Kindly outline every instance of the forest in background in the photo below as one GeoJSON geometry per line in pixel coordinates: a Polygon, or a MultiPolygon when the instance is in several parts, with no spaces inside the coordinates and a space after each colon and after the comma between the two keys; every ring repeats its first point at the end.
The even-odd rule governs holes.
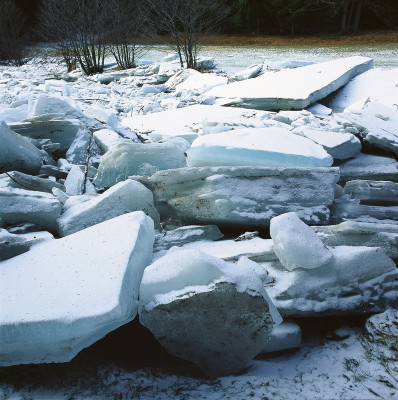
{"type": "MultiPolygon", "coordinates": [[[[226,6],[229,11],[229,16],[219,27],[218,32],[226,34],[259,35],[307,35],[325,33],[348,34],[361,30],[382,29],[398,29],[398,0],[392,0],[215,0],[221,7],[226,6]]],[[[37,23],[38,7],[40,0],[15,0],[26,18],[25,29],[32,39],[36,38],[34,27],[37,23]]],[[[189,4],[190,0],[185,0],[189,4]]]]}

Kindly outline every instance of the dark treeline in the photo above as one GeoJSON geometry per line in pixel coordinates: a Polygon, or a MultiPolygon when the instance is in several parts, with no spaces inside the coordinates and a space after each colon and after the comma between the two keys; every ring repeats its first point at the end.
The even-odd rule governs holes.
{"type": "MultiPolygon", "coordinates": [[[[230,11],[230,18],[224,21],[221,27],[221,32],[232,34],[257,34],[294,35],[324,33],[332,33],[345,34],[361,30],[392,28],[398,28],[398,0],[224,0],[230,11]]],[[[26,27],[31,28],[35,26],[39,0],[16,0],[17,5],[21,8],[26,18],[26,27]]]]}

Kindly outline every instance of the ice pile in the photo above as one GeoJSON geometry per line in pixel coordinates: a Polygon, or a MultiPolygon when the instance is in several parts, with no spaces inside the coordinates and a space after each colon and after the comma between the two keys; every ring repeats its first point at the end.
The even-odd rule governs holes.
{"type": "Polygon", "coordinates": [[[384,311],[388,306],[396,303],[398,298],[398,273],[394,262],[382,249],[375,247],[367,247],[341,246],[326,248],[315,233],[310,237],[307,226],[294,214],[289,213],[274,218],[271,222],[271,234],[280,263],[271,262],[265,265],[268,271],[273,283],[265,286],[282,316],[311,316],[345,314],[349,314],[384,311]],[[296,232],[306,232],[305,240],[301,240],[301,233],[299,237],[296,232]]]}

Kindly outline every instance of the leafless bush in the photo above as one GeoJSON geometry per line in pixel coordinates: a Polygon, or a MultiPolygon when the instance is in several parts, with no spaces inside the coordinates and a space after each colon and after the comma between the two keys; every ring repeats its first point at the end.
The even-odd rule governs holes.
{"type": "Polygon", "coordinates": [[[86,75],[90,75],[103,72],[105,57],[108,51],[108,46],[106,40],[109,33],[110,16],[109,15],[109,3],[101,0],[42,0],[40,10],[40,31],[42,36],[47,40],[56,42],[61,50],[65,61],[69,70],[73,69],[75,63],[78,63],[86,75]]]}
{"type": "Polygon", "coordinates": [[[145,4],[152,14],[152,18],[148,21],[157,28],[158,32],[170,35],[174,40],[170,43],[179,55],[181,65],[183,68],[185,60],[186,68],[196,68],[197,55],[201,37],[210,33],[214,33],[229,14],[228,8],[224,4],[223,0],[146,0],[145,4]]]}
{"type": "Polygon", "coordinates": [[[136,66],[136,59],[141,56],[145,48],[138,45],[138,39],[145,31],[145,22],[143,16],[143,11],[140,6],[142,2],[138,0],[109,0],[109,12],[111,28],[110,42],[111,44],[111,51],[118,65],[119,69],[128,69],[136,66]]]}
{"type": "Polygon", "coordinates": [[[23,15],[13,0],[0,0],[0,59],[8,61],[18,66],[23,64],[22,43],[22,32],[24,21],[23,15]]]}

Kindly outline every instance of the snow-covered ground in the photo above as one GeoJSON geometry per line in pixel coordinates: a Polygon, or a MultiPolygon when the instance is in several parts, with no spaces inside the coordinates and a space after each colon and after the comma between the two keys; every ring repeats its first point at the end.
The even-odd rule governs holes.
{"type": "MultiPolygon", "coordinates": [[[[63,209],[63,217],[51,216],[47,229],[56,235],[64,236],[83,228],[59,229],[68,215],[85,227],[143,207],[119,202],[115,207],[111,196],[117,188],[130,200],[134,197],[124,187],[149,193],[146,207],[151,210],[156,226],[160,216],[166,226],[175,227],[176,222],[165,219],[159,204],[166,199],[170,206],[186,204],[181,217],[202,218],[205,197],[194,203],[210,186],[208,212],[202,221],[213,223],[223,208],[213,209],[214,204],[224,207],[223,223],[238,223],[262,220],[267,228],[272,217],[283,212],[296,211],[302,219],[314,224],[329,220],[329,207],[334,197],[334,216],[339,222],[345,220],[374,221],[376,244],[382,246],[396,262],[397,210],[395,195],[398,170],[393,154],[397,147],[396,112],[394,108],[398,102],[398,47],[394,45],[316,48],[203,48],[203,56],[215,58],[218,68],[212,74],[178,73],[175,64],[155,64],[166,54],[162,48],[152,49],[145,54],[141,67],[125,72],[109,68],[103,76],[84,77],[79,73],[67,74],[58,59],[33,59],[21,67],[0,66],[0,116],[14,131],[23,132],[31,122],[37,123],[31,133],[33,138],[45,132],[61,132],[63,151],[69,148],[70,165],[65,159],[40,171],[54,187],[39,190],[63,209]],[[353,55],[373,57],[377,68],[360,75],[335,95],[322,102],[331,109],[318,105],[312,110],[276,112],[221,107],[207,91],[211,87],[246,78],[263,71],[273,71],[300,63],[330,61],[339,57],[353,55]],[[344,181],[358,179],[358,198],[351,199],[350,184],[345,188],[334,185],[338,177],[338,168],[308,173],[298,170],[299,182],[292,171],[275,172],[291,183],[292,188],[281,187],[282,178],[271,176],[268,158],[256,153],[261,162],[250,164],[255,150],[269,154],[269,143],[261,147],[252,130],[282,132],[288,138],[276,149],[285,156],[290,144],[296,154],[300,149],[291,143],[311,143],[304,150],[312,149],[330,159],[349,158],[358,154],[359,139],[368,140],[367,122],[375,120],[387,125],[393,133],[367,143],[390,153],[388,159],[362,153],[355,159],[339,165],[344,181]],[[185,167],[185,153],[191,144],[221,147],[236,129],[234,149],[245,162],[232,163],[231,146],[225,146],[225,162],[237,167],[215,167],[218,153],[200,170],[186,169],[186,181],[175,183],[175,176],[181,176],[169,168],[185,167]],[[86,129],[79,131],[79,139],[71,146],[76,130],[76,119],[94,132],[96,150],[89,154],[91,170],[85,171],[91,180],[94,176],[102,153],[108,153],[95,181],[98,189],[118,184],[99,196],[90,180],[82,184],[83,171],[76,165],[85,163],[88,136],[86,129]],[[379,178],[383,174],[384,183],[366,185],[367,180],[379,178]],[[118,183],[132,175],[142,175],[128,184],[118,183]],[[321,136],[335,134],[336,143],[323,140],[321,136]],[[331,111],[339,112],[359,101],[341,117],[331,111]],[[74,120],[60,126],[53,118],[74,120]],[[156,187],[151,194],[139,182],[156,187]],[[164,189],[179,186],[178,195],[164,189]],[[140,157],[145,161],[152,154],[151,163],[134,161],[140,157]],[[47,95],[69,102],[49,101],[47,95]],[[313,204],[311,197],[322,198],[320,204],[313,204]],[[136,145],[142,137],[151,144],[136,145]],[[248,129],[250,138],[239,138],[248,129]],[[132,155],[124,160],[119,153],[132,155]],[[262,191],[262,182],[271,192],[262,191]],[[301,198],[304,191],[310,199],[301,198]],[[242,74],[231,75],[245,68],[242,74]],[[275,204],[267,204],[269,197],[275,204]]],[[[367,316],[296,319],[303,330],[303,340],[300,348],[272,354],[260,354],[243,373],[216,379],[208,379],[194,365],[165,354],[148,331],[133,322],[86,350],[70,363],[61,365],[37,365],[0,368],[0,400],[61,399],[287,399],[398,399],[397,313],[390,312],[365,324],[367,316]]],[[[271,239],[249,241],[201,242],[197,245],[190,244],[192,232],[187,247],[210,252],[220,258],[253,263],[248,257],[267,264],[276,260],[271,239]],[[255,241],[261,249],[252,250],[255,241]]],[[[2,193],[4,197],[10,193],[27,209],[28,190],[14,189],[9,181],[2,193]]],[[[1,211],[5,222],[13,223],[14,214],[1,211]]],[[[32,141],[51,154],[51,144],[32,141]]],[[[363,223],[357,235],[373,234],[363,223]]],[[[164,255],[169,248],[159,246],[161,254],[154,254],[154,260],[164,255]]],[[[38,218],[28,222],[42,221],[44,211],[40,210],[38,218]]],[[[302,163],[294,162],[293,168],[309,164],[305,159],[302,163]]],[[[343,235],[339,244],[349,245],[343,235]]],[[[179,238],[174,245],[181,246],[185,243],[179,238]]],[[[208,148],[200,156],[209,158],[208,148]]],[[[1,132],[8,135],[9,131],[3,125],[1,132]]],[[[40,165],[32,165],[35,175],[40,165]]]]}

